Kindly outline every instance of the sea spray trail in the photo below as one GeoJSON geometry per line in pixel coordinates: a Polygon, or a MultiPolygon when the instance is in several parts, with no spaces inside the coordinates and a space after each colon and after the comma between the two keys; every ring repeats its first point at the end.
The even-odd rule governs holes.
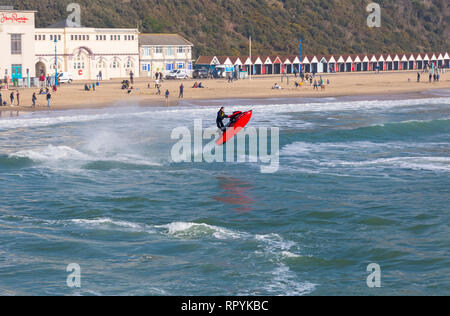
{"type": "Polygon", "coordinates": [[[204,127],[214,126],[217,107],[142,108],[134,107],[27,114],[21,117],[0,120],[0,294],[71,295],[315,295],[341,294],[372,295],[365,283],[367,264],[378,263],[382,269],[383,294],[441,294],[449,288],[446,268],[449,264],[448,239],[450,171],[450,100],[449,96],[430,99],[368,101],[335,99],[263,103],[246,100],[227,107],[227,111],[253,109],[255,114],[251,127],[280,127],[280,171],[274,174],[261,174],[258,164],[248,163],[173,163],[169,153],[176,140],[170,139],[171,129],[185,125],[192,131],[194,119],[202,119],[204,127]],[[83,287],[77,291],[64,287],[67,276],[65,269],[70,262],[82,266],[83,287]]]}

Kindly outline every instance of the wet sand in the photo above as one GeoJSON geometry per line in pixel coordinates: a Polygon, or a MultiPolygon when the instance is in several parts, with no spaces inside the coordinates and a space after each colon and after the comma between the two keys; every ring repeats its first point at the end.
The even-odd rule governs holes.
{"type": "MultiPolygon", "coordinates": [[[[231,103],[235,100],[248,100],[253,103],[256,98],[261,102],[271,99],[286,99],[288,103],[294,99],[322,98],[333,97],[358,98],[362,96],[379,98],[406,95],[410,98],[424,97],[433,95],[432,90],[450,89],[450,72],[441,75],[441,82],[429,83],[427,74],[422,74],[421,83],[416,82],[416,72],[385,72],[380,74],[369,73],[322,74],[322,78],[325,83],[330,79],[330,84],[325,86],[325,90],[314,90],[310,84],[305,82],[303,86],[296,88],[294,83],[301,81],[292,75],[287,78],[279,76],[255,77],[251,80],[241,80],[228,83],[226,79],[214,80],[202,80],[205,89],[192,89],[195,80],[186,80],[180,81],[166,80],[162,83],[161,96],[156,95],[155,81],[150,79],[138,78],[133,85],[134,89],[131,94],[121,88],[121,79],[101,82],[95,91],[84,92],[84,82],[78,82],[71,84],[65,84],[58,88],[57,93],[52,93],[51,110],[94,108],[123,105],[158,106],[165,106],[164,92],[170,90],[169,106],[205,105],[223,103],[231,103]],[[184,99],[178,99],[179,87],[182,82],[184,86],[184,99]],[[277,82],[283,89],[271,89],[277,82]]],[[[45,95],[39,95],[36,108],[31,108],[31,97],[33,92],[38,93],[38,89],[20,89],[20,96],[21,106],[10,107],[9,102],[9,95],[13,90],[6,91],[2,90],[3,101],[7,101],[9,105],[0,108],[3,113],[2,117],[9,116],[6,112],[49,110],[45,95]]]]}

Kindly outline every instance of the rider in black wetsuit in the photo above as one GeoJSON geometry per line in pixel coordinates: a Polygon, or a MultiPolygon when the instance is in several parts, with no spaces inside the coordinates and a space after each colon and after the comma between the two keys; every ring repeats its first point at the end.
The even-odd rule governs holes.
{"type": "Polygon", "coordinates": [[[225,131],[226,129],[224,123],[223,125],[223,120],[226,118],[230,118],[230,117],[226,115],[224,111],[224,107],[222,107],[218,113],[216,122],[219,129],[222,129],[220,130],[225,131]]]}

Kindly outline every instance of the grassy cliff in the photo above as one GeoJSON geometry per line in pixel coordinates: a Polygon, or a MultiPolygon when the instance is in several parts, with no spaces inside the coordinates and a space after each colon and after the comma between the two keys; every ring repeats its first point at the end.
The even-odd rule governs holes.
{"type": "Polygon", "coordinates": [[[365,53],[439,51],[448,50],[450,39],[450,9],[448,0],[376,0],[382,7],[382,28],[368,28],[366,22],[367,17],[366,6],[372,1],[356,0],[166,0],[23,0],[8,1],[0,0],[0,4],[14,4],[17,9],[35,9],[39,11],[37,15],[37,26],[44,27],[67,17],[66,7],[68,3],[77,2],[82,6],[82,24],[86,26],[105,27],[138,27],[143,32],[176,32],[184,36],[196,45],[195,54],[210,55],[228,55],[247,54],[248,48],[247,36],[252,35],[255,54],[298,54],[298,38],[302,37],[304,41],[304,53],[365,53]]]}

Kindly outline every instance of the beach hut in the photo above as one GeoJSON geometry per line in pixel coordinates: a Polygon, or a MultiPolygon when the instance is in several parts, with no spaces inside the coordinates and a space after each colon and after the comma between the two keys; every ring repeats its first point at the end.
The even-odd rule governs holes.
{"type": "Polygon", "coordinates": [[[262,59],[260,56],[253,56],[252,58],[253,70],[254,68],[253,73],[255,75],[261,75],[263,74],[264,66],[262,59]]]}
{"type": "Polygon", "coordinates": [[[199,65],[204,66],[202,65],[208,66],[212,66],[219,65],[220,63],[216,56],[201,56],[197,59],[196,64],[197,65],[199,65]]]}
{"type": "Polygon", "coordinates": [[[272,60],[270,56],[261,56],[261,59],[263,63],[262,74],[265,75],[269,75],[273,74],[273,65],[272,60]]]}
{"type": "Polygon", "coordinates": [[[364,55],[362,62],[362,71],[368,71],[372,70],[370,68],[370,60],[368,56],[369,55],[364,55]]]}
{"type": "Polygon", "coordinates": [[[416,61],[415,58],[414,54],[409,54],[408,63],[408,68],[409,70],[413,70],[417,69],[416,61]]]}
{"type": "Polygon", "coordinates": [[[401,70],[400,60],[401,62],[399,55],[395,55],[393,59],[393,70],[398,71],[396,70],[401,70]]]}
{"type": "Polygon", "coordinates": [[[318,66],[318,73],[327,73],[328,71],[328,60],[327,56],[321,55],[317,57],[318,61],[319,61],[318,66]]]}
{"type": "Polygon", "coordinates": [[[403,54],[400,60],[401,60],[400,65],[400,70],[407,70],[409,69],[408,58],[406,54],[403,54]]]}
{"type": "Polygon", "coordinates": [[[447,51],[444,55],[444,67],[449,68],[450,68],[450,57],[447,51]]]}
{"type": "Polygon", "coordinates": [[[337,62],[334,56],[332,55],[328,55],[324,57],[327,59],[328,63],[328,71],[331,73],[333,73],[337,71],[336,67],[337,63],[337,62]]]}
{"type": "Polygon", "coordinates": [[[230,57],[230,61],[231,61],[234,67],[236,73],[242,70],[243,64],[240,58],[235,56],[231,56],[233,57],[230,57]]]}
{"type": "Polygon", "coordinates": [[[351,55],[346,55],[345,58],[345,70],[346,72],[350,72],[354,71],[353,64],[353,60],[351,55]]]}
{"type": "Polygon", "coordinates": [[[296,73],[300,73],[300,60],[299,56],[290,56],[290,58],[292,65],[292,72],[296,71],[296,73]]]}
{"type": "Polygon", "coordinates": [[[437,56],[434,54],[430,54],[430,65],[434,65],[434,67],[437,67],[438,63],[437,56]]]}
{"type": "Polygon", "coordinates": [[[438,67],[441,68],[444,66],[444,57],[442,53],[440,53],[437,59],[438,63],[438,67]]]}
{"type": "Polygon", "coordinates": [[[378,66],[378,59],[376,55],[372,55],[370,58],[370,66],[372,71],[376,71],[378,66]]]}
{"type": "Polygon", "coordinates": [[[311,70],[312,73],[318,73],[319,67],[319,61],[317,57],[318,56],[312,55],[314,56],[310,56],[310,60],[311,70]]]}
{"type": "Polygon", "coordinates": [[[385,60],[385,63],[384,70],[391,71],[393,70],[393,60],[390,54],[384,54],[383,56],[385,60]]]}
{"type": "Polygon", "coordinates": [[[282,66],[282,71],[287,74],[292,74],[293,72],[292,64],[291,59],[289,56],[281,56],[282,66]]]}
{"type": "Polygon", "coordinates": [[[420,54],[416,54],[415,58],[416,64],[416,69],[420,70],[424,69],[424,65],[423,58],[422,54],[418,53],[420,54]]]}
{"type": "Polygon", "coordinates": [[[385,55],[381,54],[380,54],[376,56],[378,57],[377,58],[379,70],[386,70],[385,55]]]}
{"type": "Polygon", "coordinates": [[[425,54],[423,57],[423,67],[424,69],[428,69],[430,66],[430,58],[428,54],[425,54]]]}
{"type": "Polygon", "coordinates": [[[353,64],[352,71],[362,72],[362,61],[360,56],[358,55],[354,55],[352,56],[353,60],[353,64]]]}
{"type": "Polygon", "coordinates": [[[272,74],[281,74],[283,70],[281,58],[278,56],[270,56],[270,58],[272,62],[272,74]]]}
{"type": "Polygon", "coordinates": [[[340,72],[345,72],[345,60],[343,55],[340,55],[337,61],[337,71],[340,72]]]}
{"type": "Polygon", "coordinates": [[[253,67],[252,68],[252,63],[250,57],[248,56],[241,56],[240,59],[243,65],[242,66],[242,70],[245,71],[250,75],[253,67]]]}
{"type": "Polygon", "coordinates": [[[303,60],[302,59],[303,71],[306,73],[310,73],[311,71],[310,58],[309,60],[308,56],[305,56],[303,60]]]}

